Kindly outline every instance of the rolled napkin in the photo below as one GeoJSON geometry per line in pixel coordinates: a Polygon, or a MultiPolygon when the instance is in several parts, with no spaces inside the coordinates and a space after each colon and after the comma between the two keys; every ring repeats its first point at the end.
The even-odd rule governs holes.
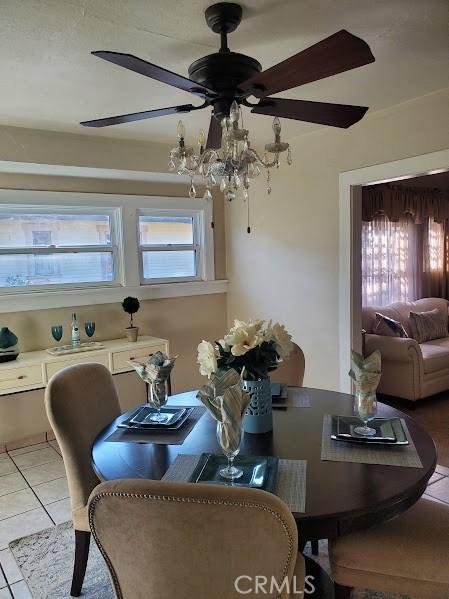
{"type": "Polygon", "coordinates": [[[354,351],[351,352],[351,369],[348,375],[355,381],[356,392],[367,396],[375,393],[381,378],[381,354],[379,350],[377,350],[365,358],[360,354],[354,351]]]}
{"type": "Polygon", "coordinates": [[[163,354],[162,352],[158,351],[146,360],[143,362],[136,360],[130,360],[129,362],[144,381],[151,385],[157,385],[165,383],[167,381],[174,366],[175,361],[178,356],[170,358],[163,354]]]}
{"type": "Polygon", "coordinates": [[[214,419],[221,424],[220,431],[220,440],[222,448],[225,453],[237,450],[240,444],[243,416],[250,401],[250,397],[248,393],[242,391],[240,383],[240,376],[235,370],[231,369],[221,375],[211,374],[210,382],[202,387],[197,393],[197,397],[206,407],[214,419]]]}

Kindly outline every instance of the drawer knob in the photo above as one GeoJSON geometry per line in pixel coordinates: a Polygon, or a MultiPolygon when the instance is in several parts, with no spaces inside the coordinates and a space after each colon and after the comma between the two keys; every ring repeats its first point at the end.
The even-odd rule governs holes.
{"type": "Polygon", "coordinates": [[[20,380],[27,378],[26,377],[25,375],[20,375],[17,377],[19,381],[20,380]]]}

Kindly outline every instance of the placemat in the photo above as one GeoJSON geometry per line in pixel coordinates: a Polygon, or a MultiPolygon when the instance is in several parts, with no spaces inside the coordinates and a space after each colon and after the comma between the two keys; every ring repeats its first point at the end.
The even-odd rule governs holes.
{"type": "Polygon", "coordinates": [[[118,428],[105,440],[108,442],[124,442],[145,443],[175,445],[181,445],[203,415],[207,409],[203,406],[196,406],[183,425],[178,430],[168,431],[157,431],[149,430],[135,431],[137,430],[129,431],[125,429],[118,428]]]}
{"type": "MultiPolygon", "coordinates": [[[[286,503],[292,512],[305,512],[306,496],[306,474],[307,460],[292,460],[280,459],[278,467],[277,495],[286,503]]],[[[200,455],[180,454],[170,466],[162,479],[163,481],[178,482],[187,482],[192,474],[199,460],[200,455]]]]}
{"type": "Polygon", "coordinates": [[[279,407],[286,407],[311,408],[311,400],[309,392],[305,389],[293,387],[288,387],[288,395],[286,399],[275,399],[274,397],[272,404],[274,408],[279,407]]]}
{"type": "Polygon", "coordinates": [[[410,434],[405,420],[401,419],[404,430],[409,441],[408,445],[399,447],[375,445],[365,445],[348,442],[338,441],[331,439],[331,415],[324,415],[323,422],[322,442],[321,459],[327,461],[334,461],[397,466],[416,468],[423,468],[422,463],[410,434]]]}

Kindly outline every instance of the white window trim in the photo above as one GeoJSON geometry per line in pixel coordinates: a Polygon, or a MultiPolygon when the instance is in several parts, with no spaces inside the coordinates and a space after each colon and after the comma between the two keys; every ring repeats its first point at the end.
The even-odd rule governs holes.
{"type": "Polygon", "coordinates": [[[118,248],[124,247],[125,251],[118,249],[116,267],[119,274],[117,286],[105,285],[78,285],[69,289],[58,288],[25,290],[5,294],[0,289],[0,313],[118,302],[126,295],[133,295],[143,300],[220,293],[226,293],[228,284],[227,280],[215,281],[214,268],[214,240],[212,226],[212,203],[202,199],[181,197],[146,196],[138,195],[19,190],[0,189],[0,206],[29,206],[55,206],[59,208],[82,207],[88,210],[94,207],[114,209],[120,222],[117,228],[117,242],[118,248]],[[136,234],[136,214],[139,209],[180,210],[200,211],[203,219],[203,235],[204,261],[202,271],[202,280],[141,285],[140,278],[138,238],[136,234]]]}

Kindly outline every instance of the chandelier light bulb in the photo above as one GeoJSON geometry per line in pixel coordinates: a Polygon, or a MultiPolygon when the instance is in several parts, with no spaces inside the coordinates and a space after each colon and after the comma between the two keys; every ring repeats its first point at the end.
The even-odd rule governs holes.
{"type": "Polygon", "coordinates": [[[185,137],[186,132],[185,127],[185,126],[182,120],[180,120],[178,121],[177,130],[178,139],[182,141],[185,137]]]}
{"type": "Polygon", "coordinates": [[[278,117],[275,117],[273,120],[272,128],[274,133],[276,136],[281,134],[281,126],[280,121],[278,117]]]}
{"type": "Polygon", "coordinates": [[[240,115],[240,111],[238,103],[234,100],[231,105],[230,110],[230,120],[233,122],[238,122],[239,117],[240,115]]]}
{"type": "Polygon", "coordinates": [[[206,143],[206,138],[205,133],[203,129],[200,129],[197,142],[199,147],[203,149],[206,143]]]}

